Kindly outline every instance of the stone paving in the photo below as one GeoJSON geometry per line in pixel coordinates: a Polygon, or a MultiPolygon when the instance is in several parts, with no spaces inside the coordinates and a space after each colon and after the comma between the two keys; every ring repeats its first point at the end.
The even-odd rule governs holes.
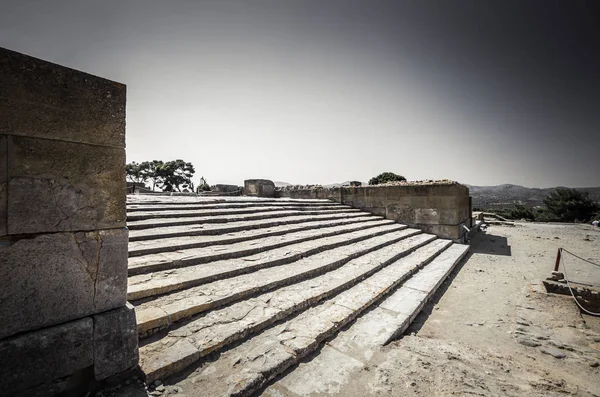
{"type": "Polygon", "coordinates": [[[140,365],[149,382],[166,379],[186,369],[204,368],[194,382],[203,395],[248,395],[264,387],[272,379],[318,348],[325,339],[333,337],[333,352],[357,361],[369,346],[383,345],[402,333],[468,248],[400,224],[325,200],[266,199],[242,197],[218,198],[130,196],[128,200],[128,225],[132,226],[130,246],[128,299],[135,306],[140,340],[140,365]],[[336,337],[339,330],[347,324],[353,325],[336,337]],[[217,359],[212,358],[214,352],[220,352],[217,359]]]}

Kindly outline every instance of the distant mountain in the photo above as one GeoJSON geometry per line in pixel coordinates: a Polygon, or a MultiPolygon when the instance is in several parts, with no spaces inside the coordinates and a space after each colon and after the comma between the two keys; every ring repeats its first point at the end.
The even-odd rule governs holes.
{"type": "MultiPolygon", "coordinates": [[[[529,206],[536,206],[543,205],[543,199],[557,188],[530,188],[518,185],[506,184],[493,186],[478,186],[468,185],[473,202],[473,207],[487,209],[497,207],[495,208],[510,206],[516,201],[529,206]]],[[[589,187],[585,188],[575,188],[589,193],[590,198],[596,201],[600,201],[600,187],[589,187]]]]}

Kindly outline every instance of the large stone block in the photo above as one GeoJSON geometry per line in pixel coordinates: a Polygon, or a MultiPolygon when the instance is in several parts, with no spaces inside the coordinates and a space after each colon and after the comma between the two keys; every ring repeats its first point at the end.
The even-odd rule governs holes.
{"type": "Polygon", "coordinates": [[[138,336],[135,312],[133,305],[127,304],[127,306],[123,307],[93,316],[94,320],[94,372],[96,380],[101,380],[131,368],[137,365],[139,356],[138,351],[138,336]]]}
{"type": "Polygon", "coordinates": [[[126,89],[125,85],[61,66],[9,50],[0,48],[0,115],[0,133],[70,141],[123,148],[125,144],[126,89]]]}
{"type": "Polygon", "coordinates": [[[244,180],[244,195],[249,196],[266,197],[270,198],[274,197],[275,193],[275,186],[273,182],[269,180],[259,179],[254,179],[250,180],[244,180]]]}
{"type": "Polygon", "coordinates": [[[8,234],[19,234],[66,231],[80,231],[124,227],[126,218],[125,199],[125,149],[112,148],[33,138],[8,136],[8,234]]]}
{"type": "Polygon", "coordinates": [[[92,366],[94,362],[93,341],[93,323],[92,318],[88,317],[79,320],[27,333],[0,341],[0,377],[2,384],[0,395],[13,396],[25,395],[22,391],[58,378],[70,375],[84,368],[92,366]]]}
{"type": "Polygon", "coordinates": [[[7,196],[8,192],[7,183],[7,164],[8,160],[7,145],[7,135],[0,135],[0,236],[3,236],[7,234],[7,196]]]}
{"type": "Polygon", "coordinates": [[[0,246],[0,279],[2,283],[0,290],[0,339],[17,333],[56,324],[123,306],[126,304],[127,275],[127,253],[128,233],[127,228],[101,231],[69,233],[57,233],[17,239],[6,238],[0,246]]]}

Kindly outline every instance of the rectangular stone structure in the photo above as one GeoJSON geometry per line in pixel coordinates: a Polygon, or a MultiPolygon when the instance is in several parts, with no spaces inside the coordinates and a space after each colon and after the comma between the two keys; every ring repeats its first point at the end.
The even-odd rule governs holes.
{"type": "Polygon", "coordinates": [[[124,228],[83,232],[71,232],[33,235],[27,238],[5,240],[8,244],[0,246],[0,278],[4,286],[0,289],[0,318],[3,324],[0,328],[0,339],[20,332],[40,328],[121,307],[126,304],[128,231],[124,228]]]}
{"type": "Polygon", "coordinates": [[[275,197],[286,197],[300,199],[328,199],[382,216],[438,236],[456,241],[461,241],[466,231],[463,226],[471,227],[471,213],[468,187],[457,183],[408,184],[404,185],[357,186],[330,188],[298,189],[284,189],[276,190],[275,197]]]}
{"type": "Polygon", "coordinates": [[[93,337],[93,320],[88,317],[76,321],[47,328],[8,339],[0,340],[0,356],[3,360],[0,364],[0,374],[3,384],[3,392],[10,392],[5,395],[21,395],[25,395],[24,391],[57,378],[65,377],[86,368],[93,366],[94,362],[93,344],[89,343],[93,337]]]}
{"type": "Polygon", "coordinates": [[[48,62],[13,51],[0,48],[0,115],[0,134],[16,135],[123,148],[125,147],[126,86],[122,84],[48,62]]]}
{"type": "Polygon", "coordinates": [[[2,395],[49,396],[82,388],[135,366],[138,360],[137,329],[133,308],[126,306],[128,240],[125,203],[125,123],[126,89],[124,85],[8,50],[0,48],[0,282],[0,376],[3,380],[2,395]]]}
{"type": "Polygon", "coordinates": [[[262,179],[252,179],[250,180],[244,180],[244,195],[249,196],[265,197],[270,198],[274,197],[275,191],[275,186],[273,181],[262,179]]]}
{"type": "Polygon", "coordinates": [[[18,136],[7,136],[8,150],[8,235],[68,231],[84,231],[111,228],[125,228],[126,212],[123,197],[126,188],[125,177],[123,170],[125,166],[125,149],[119,148],[97,146],[61,141],[40,139],[18,136]]]}

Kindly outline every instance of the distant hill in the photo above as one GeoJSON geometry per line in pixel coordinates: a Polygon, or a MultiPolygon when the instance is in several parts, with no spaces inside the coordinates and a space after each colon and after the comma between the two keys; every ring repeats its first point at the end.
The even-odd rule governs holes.
{"type": "MultiPolygon", "coordinates": [[[[476,186],[468,185],[473,202],[473,207],[486,209],[495,207],[497,208],[511,206],[515,202],[520,202],[528,206],[536,206],[543,205],[543,199],[549,194],[555,190],[555,188],[530,188],[518,185],[506,184],[493,186],[476,186]]],[[[575,188],[589,193],[590,198],[596,201],[600,201],[600,187],[589,187],[587,188],[575,188]]]]}

